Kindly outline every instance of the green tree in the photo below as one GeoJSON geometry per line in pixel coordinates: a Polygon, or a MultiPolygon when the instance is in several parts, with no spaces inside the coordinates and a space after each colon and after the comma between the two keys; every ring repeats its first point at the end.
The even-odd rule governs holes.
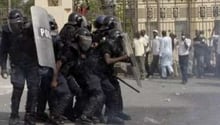
{"type": "Polygon", "coordinates": [[[23,11],[27,17],[30,17],[31,13],[30,15],[30,7],[34,5],[34,0],[28,0],[25,4],[23,1],[23,5],[21,7],[23,11]]]}
{"type": "Polygon", "coordinates": [[[88,20],[92,20],[92,21],[99,15],[103,14],[101,8],[101,3],[97,0],[89,0],[89,4],[88,2],[89,6],[89,10],[87,15],[86,16],[88,20]]]}
{"type": "MultiPolygon", "coordinates": [[[[30,15],[30,8],[33,4],[34,6],[34,0],[29,0],[26,2],[25,2],[22,0],[11,0],[11,9],[17,8],[15,9],[21,9],[24,13],[25,14],[28,16],[30,15]]],[[[8,5],[8,1],[10,0],[3,0],[5,1],[1,1],[0,4],[0,8],[9,8],[8,5]]]]}

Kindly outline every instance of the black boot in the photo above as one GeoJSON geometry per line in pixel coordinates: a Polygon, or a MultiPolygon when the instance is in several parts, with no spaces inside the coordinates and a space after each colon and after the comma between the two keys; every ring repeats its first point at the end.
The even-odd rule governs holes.
{"type": "Polygon", "coordinates": [[[49,116],[45,113],[37,113],[36,117],[36,121],[39,122],[47,122],[49,120],[49,116]]]}
{"type": "Polygon", "coordinates": [[[9,121],[9,125],[20,125],[21,123],[19,117],[20,116],[10,116],[9,121]]]}
{"type": "Polygon", "coordinates": [[[19,125],[20,123],[18,112],[20,103],[21,95],[22,97],[23,88],[14,87],[13,90],[11,100],[11,104],[12,102],[11,107],[11,112],[12,110],[9,120],[9,125],[19,125]]]}
{"type": "Polygon", "coordinates": [[[12,118],[20,117],[18,116],[19,112],[18,114],[20,103],[21,97],[23,92],[23,88],[19,88],[15,87],[14,86],[12,95],[11,100],[11,104],[12,102],[11,107],[11,112],[12,110],[11,115],[12,118]]]}
{"type": "Polygon", "coordinates": [[[24,125],[36,125],[35,117],[34,113],[26,113],[24,119],[24,125]]]}
{"type": "Polygon", "coordinates": [[[82,123],[80,124],[87,125],[94,125],[92,120],[85,115],[81,115],[79,121],[80,122],[82,123]]]}
{"type": "Polygon", "coordinates": [[[111,124],[124,125],[124,120],[118,117],[114,116],[108,116],[107,120],[107,124],[111,124]]]}
{"type": "Polygon", "coordinates": [[[50,117],[50,122],[54,125],[64,125],[64,122],[62,116],[55,114],[51,114],[50,117]]]}
{"type": "Polygon", "coordinates": [[[131,117],[128,115],[122,112],[121,112],[117,114],[118,117],[124,120],[131,120],[131,117]]]}

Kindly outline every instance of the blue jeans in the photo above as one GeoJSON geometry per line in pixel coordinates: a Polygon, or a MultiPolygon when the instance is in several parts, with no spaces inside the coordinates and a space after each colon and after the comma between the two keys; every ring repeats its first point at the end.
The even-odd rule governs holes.
{"type": "Polygon", "coordinates": [[[179,56],[179,63],[182,76],[182,81],[187,82],[188,80],[188,75],[187,70],[188,72],[188,66],[189,56],[187,55],[183,55],[185,56],[179,56]]]}

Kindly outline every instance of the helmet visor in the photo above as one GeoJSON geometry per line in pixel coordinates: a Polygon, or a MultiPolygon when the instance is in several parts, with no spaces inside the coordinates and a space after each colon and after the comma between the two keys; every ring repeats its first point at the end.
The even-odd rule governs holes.
{"type": "Polygon", "coordinates": [[[14,33],[20,33],[22,30],[24,25],[24,21],[21,19],[9,19],[8,22],[8,26],[10,31],[14,33]]]}
{"type": "Polygon", "coordinates": [[[86,52],[87,51],[88,51],[91,46],[92,42],[92,37],[90,36],[79,35],[79,45],[82,51],[86,52]]]}

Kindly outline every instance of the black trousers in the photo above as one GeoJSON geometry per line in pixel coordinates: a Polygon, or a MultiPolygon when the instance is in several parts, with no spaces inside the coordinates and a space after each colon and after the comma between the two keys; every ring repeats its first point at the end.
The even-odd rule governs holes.
{"type": "Polygon", "coordinates": [[[38,96],[37,111],[38,114],[40,114],[44,113],[46,108],[46,104],[48,103],[50,112],[54,107],[52,101],[51,103],[52,99],[50,96],[51,92],[51,84],[53,76],[53,72],[52,69],[46,68],[41,68],[40,71],[41,80],[39,93],[38,96]]]}
{"type": "Polygon", "coordinates": [[[104,92],[105,96],[105,100],[106,110],[105,115],[110,116],[114,116],[123,111],[123,102],[122,98],[121,89],[119,83],[115,77],[113,76],[109,76],[103,79],[102,80],[102,88],[104,92]]]}
{"type": "Polygon", "coordinates": [[[11,117],[18,117],[19,113],[19,108],[20,102],[26,80],[28,90],[27,94],[26,107],[26,114],[28,114],[30,116],[34,116],[37,103],[38,91],[39,90],[40,78],[38,68],[38,66],[25,66],[11,65],[11,82],[13,86],[13,90],[11,100],[11,117]]]}
{"type": "Polygon", "coordinates": [[[146,53],[145,62],[145,68],[148,75],[150,74],[150,68],[148,59],[149,55],[149,52],[146,53]]]}
{"type": "Polygon", "coordinates": [[[152,74],[156,71],[155,70],[159,71],[159,55],[153,55],[153,59],[151,63],[150,70],[150,75],[154,75],[152,74]]]}
{"type": "MultiPolygon", "coordinates": [[[[101,87],[101,83],[100,79],[97,75],[93,74],[90,74],[86,79],[82,80],[76,79],[76,80],[80,86],[82,90],[82,92],[81,94],[76,96],[76,102],[73,111],[75,115],[75,117],[80,117],[81,115],[85,115],[89,117],[95,116],[94,115],[95,113],[102,104],[104,100],[104,94],[101,87]]],[[[73,107],[71,103],[68,108],[70,109],[73,107]]],[[[73,101],[70,102],[72,103],[73,101]]]]}
{"type": "Polygon", "coordinates": [[[63,115],[65,110],[68,105],[69,101],[70,102],[72,95],[67,83],[66,79],[65,78],[62,74],[59,74],[59,76],[57,80],[58,84],[59,85],[55,88],[51,90],[51,92],[50,96],[52,100],[51,101],[52,104],[54,108],[52,109],[51,114],[58,115],[63,115]]]}
{"type": "Polygon", "coordinates": [[[185,56],[179,56],[179,63],[181,71],[182,77],[182,81],[187,82],[188,80],[188,71],[187,73],[188,69],[189,57],[188,55],[183,55],[185,56]]]}

